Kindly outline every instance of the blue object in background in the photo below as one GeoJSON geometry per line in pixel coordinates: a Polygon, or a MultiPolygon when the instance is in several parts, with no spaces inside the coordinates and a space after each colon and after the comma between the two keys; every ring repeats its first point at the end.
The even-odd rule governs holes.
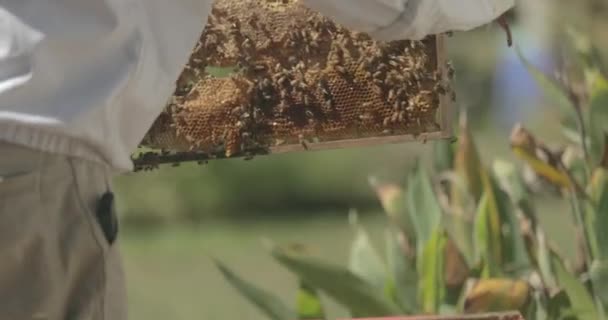
{"type": "MultiPolygon", "coordinates": [[[[494,121],[498,130],[510,132],[515,123],[525,121],[529,116],[534,116],[540,111],[541,93],[538,87],[518,56],[514,47],[508,48],[503,40],[499,44],[504,48],[498,59],[494,80],[492,104],[494,121]]],[[[553,65],[551,51],[546,41],[535,34],[533,30],[518,30],[513,28],[514,46],[518,46],[525,58],[544,72],[551,71],[553,65]]]]}

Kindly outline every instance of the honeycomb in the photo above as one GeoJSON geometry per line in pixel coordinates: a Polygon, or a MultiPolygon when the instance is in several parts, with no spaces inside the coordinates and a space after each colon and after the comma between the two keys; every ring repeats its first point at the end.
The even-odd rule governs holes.
{"type": "Polygon", "coordinates": [[[165,110],[158,118],[142,142],[143,146],[156,149],[223,154],[228,157],[246,154],[255,149],[264,149],[287,145],[300,145],[305,148],[312,143],[385,136],[414,135],[442,130],[438,118],[441,97],[452,93],[438,60],[437,40],[434,36],[421,41],[404,41],[382,42],[373,41],[368,35],[347,30],[326,17],[303,6],[296,0],[216,0],[207,24],[188,62],[178,80],[175,92],[165,110]],[[229,68],[233,71],[226,77],[213,76],[208,71],[210,67],[229,68]]]}

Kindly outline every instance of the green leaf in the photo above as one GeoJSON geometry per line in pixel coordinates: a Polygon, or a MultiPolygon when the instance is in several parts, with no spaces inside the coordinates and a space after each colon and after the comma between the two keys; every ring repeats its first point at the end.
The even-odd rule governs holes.
{"type": "Polygon", "coordinates": [[[547,305],[548,319],[572,320],[576,320],[575,314],[572,310],[571,304],[568,298],[567,294],[564,290],[560,290],[548,299],[547,305]]]}
{"type": "Polygon", "coordinates": [[[547,245],[544,232],[542,230],[538,230],[536,234],[537,248],[537,260],[539,271],[543,281],[544,285],[550,289],[558,288],[553,270],[551,266],[551,250],[547,245]]]}
{"type": "MultiPolygon", "coordinates": [[[[493,164],[493,172],[497,178],[497,182],[506,193],[509,196],[511,204],[518,209],[531,224],[531,229],[535,231],[537,224],[537,217],[533,207],[532,196],[528,190],[521,174],[521,169],[519,169],[512,163],[500,160],[496,160],[493,164]]],[[[521,227],[517,229],[521,231],[521,227]]]]}
{"type": "Polygon", "coordinates": [[[432,185],[431,180],[427,172],[422,165],[418,164],[409,178],[408,189],[408,211],[416,232],[417,249],[418,255],[426,245],[430,238],[441,222],[442,211],[432,185]]]}
{"type": "Polygon", "coordinates": [[[452,141],[447,139],[443,139],[435,141],[434,146],[433,154],[434,166],[435,172],[439,173],[453,169],[454,157],[454,149],[452,141]]]}
{"type": "Polygon", "coordinates": [[[473,234],[474,227],[472,222],[461,215],[447,214],[442,217],[443,222],[443,226],[454,242],[456,246],[461,253],[467,264],[467,266],[472,267],[476,262],[474,241],[473,240],[473,234]]]}
{"type": "Polygon", "coordinates": [[[492,197],[488,199],[496,203],[490,207],[498,211],[495,214],[499,216],[499,221],[501,236],[501,250],[503,255],[501,260],[505,270],[527,270],[530,265],[523,236],[520,228],[519,221],[515,214],[512,201],[507,193],[500,188],[497,181],[492,174],[488,173],[488,188],[490,188],[492,197]]]}
{"type": "Polygon", "coordinates": [[[579,68],[586,70],[603,69],[601,55],[597,47],[593,45],[591,38],[586,34],[570,26],[568,26],[565,33],[568,38],[570,44],[575,53],[572,58],[576,61],[577,60],[579,68]]]}
{"type": "Polygon", "coordinates": [[[540,292],[536,291],[532,293],[533,298],[532,302],[527,310],[525,315],[525,319],[531,319],[542,320],[549,319],[549,315],[548,313],[547,306],[540,292]]]}
{"type": "Polygon", "coordinates": [[[597,259],[608,259],[608,232],[605,230],[608,225],[608,171],[599,167],[593,174],[592,180],[590,186],[590,191],[593,204],[592,204],[589,212],[593,215],[589,218],[588,229],[589,229],[594,231],[595,241],[595,250],[594,257],[597,259]]]}
{"type": "Polygon", "coordinates": [[[496,210],[492,209],[490,200],[490,196],[488,192],[484,192],[479,203],[475,224],[475,231],[476,239],[475,243],[477,259],[484,263],[484,268],[482,272],[482,277],[486,278],[497,277],[501,275],[500,269],[502,257],[500,238],[500,221],[496,210]]]}
{"type": "Polygon", "coordinates": [[[215,263],[217,267],[223,275],[226,280],[243,296],[271,319],[276,320],[291,320],[296,319],[295,313],[286,306],[283,303],[280,299],[272,294],[265,291],[248,282],[241,278],[226,266],[217,260],[215,263]]]}
{"type": "Polygon", "coordinates": [[[367,232],[362,226],[355,224],[355,238],[352,244],[351,249],[349,263],[349,270],[366,281],[379,289],[383,289],[387,282],[387,269],[384,263],[372,245],[367,232]]]}
{"type": "Polygon", "coordinates": [[[419,285],[419,299],[424,313],[434,314],[437,313],[446,294],[444,278],[444,252],[447,239],[445,235],[441,230],[436,230],[432,235],[425,247],[422,256],[420,260],[418,269],[420,282],[419,285]]]}
{"type": "Polygon", "coordinates": [[[350,310],[352,316],[357,317],[375,317],[397,315],[402,313],[399,307],[393,302],[389,300],[384,296],[384,292],[368,283],[348,270],[293,251],[274,246],[271,249],[272,256],[282,265],[299,277],[303,281],[325,293],[337,302],[350,310]]]}
{"type": "MultiPolygon", "coordinates": [[[[458,142],[458,146],[454,161],[454,171],[463,181],[466,186],[467,195],[471,195],[477,202],[479,200],[483,191],[482,178],[482,165],[480,156],[470,128],[468,122],[467,116],[463,112],[460,119],[460,136],[458,142]]],[[[460,189],[453,189],[452,199],[457,205],[461,205],[461,198],[467,196],[456,192],[460,189]]]]}
{"type": "Polygon", "coordinates": [[[526,189],[526,187],[517,167],[512,163],[502,160],[494,160],[492,168],[494,173],[502,189],[506,191],[510,197],[512,203],[516,205],[529,198],[529,193],[526,189]]]}
{"type": "Polygon", "coordinates": [[[600,162],[604,153],[605,145],[605,138],[608,133],[608,80],[601,75],[597,70],[589,76],[591,78],[590,83],[591,90],[590,95],[590,101],[588,117],[589,117],[590,145],[590,151],[593,163],[593,166],[597,166],[600,162]]]}
{"type": "Polygon", "coordinates": [[[551,264],[555,274],[558,285],[565,291],[571,304],[572,310],[576,313],[578,320],[595,320],[600,319],[592,297],[582,282],[569,272],[567,270],[560,257],[553,253],[551,255],[551,264]]]}
{"type": "Polygon", "coordinates": [[[409,214],[407,210],[407,193],[399,186],[395,184],[382,182],[374,177],[369,177],[369,183],[374,190],[385,212],[391,221],[402,229],[410,241],[415,241],[415,230],[409,214]]]}
{"type": "Polygon", "coordinates": [[[561,115],[562,123],[563,126],[572,130],[578,131],[577,117],[574,105],[562,87],[553,79],[544,74],[544,73],[529,62],[523,55],[520,49],[516,47],[516,51],[520,59],[528,71],[535,80],[546,97],[547,98],[552,100],[556,105],[561,115]]]}
{"type": "Polygon", "coordinates": [[[604,304],[608,305],[608,260],[595,260],[592,264],[590,270],[590,276],[595,294],[604,304]]]}
{"type": "Polygon", "coordinates": [[[413,257],[409,256],[409,244],[405,243],[406,239],[403,235],[400,236],[401,231],[397,230],[395,231],[387,229],[385,235],[389,271],[390,269],[391,279],[394,289],[394,299],[409,315],[417,311],[417,295],[418,277],[413,257]]]}
{"type": "Polygon", "coordinates": [[[317,291],[314,287],[310,286],[304,282],[300,281],[300,286],[297,297],[297,311],[299,320],[305,320],[309,319],[314,320],[318,320],[325,319],[325,316],[321,300],[317,291]]]}

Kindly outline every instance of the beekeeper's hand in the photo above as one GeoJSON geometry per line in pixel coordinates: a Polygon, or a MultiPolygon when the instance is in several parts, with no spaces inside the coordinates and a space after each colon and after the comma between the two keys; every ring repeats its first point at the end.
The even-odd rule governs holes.
{"type": "Polygon", "coordinates": [[[405,39],[412,40],[419,40],[427,36],[452,31],[467,31],[492,22],[514,6],[514,0],[303,0],[303,3],[312,9],[316,10],[333,19],[344,26],[358,31],[367,33],[375,39],[384,41],[405,39]]]}

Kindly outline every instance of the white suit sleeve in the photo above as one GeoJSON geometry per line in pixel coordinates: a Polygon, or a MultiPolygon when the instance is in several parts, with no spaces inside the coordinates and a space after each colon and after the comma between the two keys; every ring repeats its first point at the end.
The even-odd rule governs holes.
{"type": "Polygon", "coordinates": [[[514,0],[303,0],[304,4],[343,25],[354,30],[367,33],[379,40],[398,40],[402,39],[419,40],[429,35],[442,33],[450,31],[467,31],[489,23],[514,6],[514,0]]]}

